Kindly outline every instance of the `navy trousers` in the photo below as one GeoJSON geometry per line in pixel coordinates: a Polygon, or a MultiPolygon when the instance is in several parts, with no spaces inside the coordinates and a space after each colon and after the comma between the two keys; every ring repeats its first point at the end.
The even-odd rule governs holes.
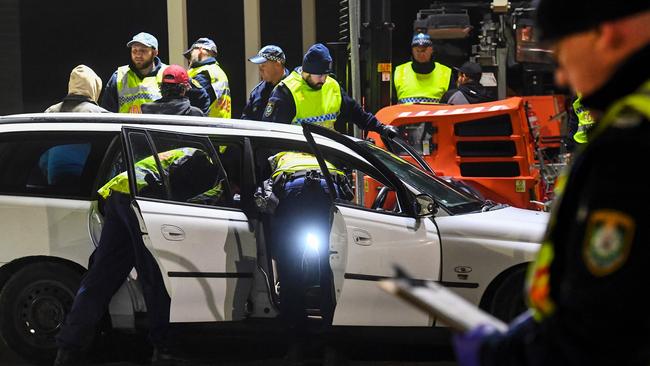
{"type": "Polygon", "coordinates": [[[83,349],[89,346],[96,332],[98,324],[106,312],[111,298],[124,282],[133,267],[137,270],[138,280],[141,284],[146,304],[150,326],[150,338],[155,347],[166,347],[170,310],[170,298],[166,290],[160,270],[152,255],[144,245],[137,218],[130,206],[131,199],[128,195],[112,192],[105,204],[105,220],[99,244],[93,253],[90,268],[83,278],[70,312],[67,316],[63,327],[57,336],[58,347],[70,349],[83,349]]]}
{"type": "Polygon", "coordinates": [[[276,261],[280,286],[280,304],[281,316],[289,328],[298,332],[303,331],[307,321],[305,293],[314,276],[307,276],[307,272],[317,271],[321,296],[321,312],[326,323],[331,324],[333,313],[332,274],[329,264],[329,238],[332,214],[332,202],[328,194],[325,180],[315,181],[305,185],[305,178],[300,178],[286,182],[279,196],[280,201],[275,213],[271,219],[271,251],[276,261]]]}

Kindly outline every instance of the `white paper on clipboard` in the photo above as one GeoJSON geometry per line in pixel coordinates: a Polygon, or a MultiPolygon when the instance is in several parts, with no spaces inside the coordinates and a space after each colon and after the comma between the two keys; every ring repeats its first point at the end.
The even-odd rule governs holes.
{"type": "Polygon", "coordinates": [[[500,332],[505,332],[509,329],[507,324],[480,309],[460,296],[435,282],[431,281],[421,281],[411,280],[407,278],[383,279],[379,284],[381,288],[388,292],[400,297],[420,309],[436,317],[454,330],[463,332],[471,329],[481,324],[485,324],[490,325],[500,332]]]}

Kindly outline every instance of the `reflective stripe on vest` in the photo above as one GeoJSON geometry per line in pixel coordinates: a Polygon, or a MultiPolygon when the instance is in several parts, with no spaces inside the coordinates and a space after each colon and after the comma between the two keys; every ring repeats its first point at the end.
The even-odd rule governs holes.
{"type": "Polygon", "coordinates": [[[167,65],[161,63],[161,66],[155,76],[148,76],[142,79],[139,78],[134,71],[132,71],[128,65],[119,67],[117,71],[117,88],[119,113],[141,113],[140,109],[140,105],[151,102],[161,98],[159,84],[162,80],[162,74],[167,65]]]}
{"type": "Polygon", "coordinates": [[[316,90],[310,87],[303,79],[299,72],[293,71],[281,82],[291,91],[296,107],[296,114],[291,124],[296,124],[311,123],[320,125],[327,128],[334,129],[334,124],[339,115],[342,99],[340,87],[337,81],[333,78],[328,76],[325,82],[320,90],[316,90]]]}
{"type": "MultiPolygon", "coordinates": [[[[281,152],[269,158],[270,163],[273,170],[272,179],[283,173],[290,174],[301,171],[317,170],[320,171],[320,167],[318,161],[314,155],[307,153],[291,151],[284,152],[281,152]]],[[[327,168],[331,174],[338,174],[343,175],[344,173],[338,169],[332,164],[330,162],[326,161],[327,168]]]]}
{"type": "Polygon", "coordinates": [[[448,89],[451,80],[452,70],[448,67],[439,63],[435,62],[435,67],[433,71],[427,74],[419,74],[412,70],[412,61],[407,63],[397,66],[395,70],[394,81],[397,97],[399,103],[421,103],[425,102],[434,103],[438,103],[440,99],[448,89]]]}
{"type": "Polygon", "coordinates": [[[595,122],[590,112],[581,104],[581,100],[580,95],[573,103],[573,109],[578,118],[578,129],[574,136],[574,140],[579,143],[587,143],[587,132],[594,122],[595,122]]]}
{"type": "MultiPolygon", "coordinates": [[[[148,174],[152,175],[156,180],[160,181],[161,179],[154,156],[150,156],[139,161],[135,165],[136,184],[138,192],[147,185],[145,178],[148,174]]],[[[112,191],[126,194],[130,193],[128,174],[127,172],[122,172],[110,180],[97,191],[105,199],[109,197],[112,191]]],[[[171,164],[183,158],[192,156],[198,149],[193,148],[181,148],[163,152],[158,154],[158,159],[166,172],[171,164]]]]}
{"type": "Polygon", "coordinates": [[[210,117],[225,118],[231,118],[231,98],[228,79],[226,74],[218,65],[218,63],[211,63],[195,68],[188,69],[188,75],[192,78],[203,72],[207,72],[210,78],[210,83],[216,97],[211,103],[209,108],[208,115],[210,117]]]}

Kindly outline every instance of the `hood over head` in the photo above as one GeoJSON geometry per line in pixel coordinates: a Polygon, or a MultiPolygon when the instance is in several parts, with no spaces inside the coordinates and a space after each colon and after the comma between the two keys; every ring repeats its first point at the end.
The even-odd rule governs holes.
{"type": "Polygon", "coordinates": [[[70,75],[68,90],[68,94],[81,95],[89,98],[96,102],[98,102],[102,87],[102,81],[90,67],[83,65],[77,65],[72,71],[70,75]]]}

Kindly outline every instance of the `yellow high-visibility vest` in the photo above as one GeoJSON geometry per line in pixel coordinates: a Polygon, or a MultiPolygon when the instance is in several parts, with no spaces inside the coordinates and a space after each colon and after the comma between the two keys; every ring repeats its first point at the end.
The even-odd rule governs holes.
{"type": "Polygon", "coordinates": [[[203,65],[199,67],[189,69],[188,72],[189,77],[193,78],[200,73],[206,73],[209,75],[211,86],[216,97],[211,103],[209,108],[208,115],[210,117],[225,118],[231,118],[231,98],[228,79],[224,71],[219,66],[216,62],[215,63],[203,65]]]}
{"type": "Polygon", "coordinates": [[[394,83],[397,95],[398,103],[438,103],[447,90],[451,81],[452,71],[449,67],[436,62],[433,71],[427,74],[419,74],[412,70],[412,62],[408,62],[396,67],[394,75],[394,83]]]}
{"type": "Polygon", "coordinates": [[[142,79],[127,65],[117,68],[117,81],[118,113],[141,113],[140,106],[145,103],[149,103],[161,98],[159,86],[162,80],[162,74],[167,65],[162,64],[155,76],[148,76],[142,79]]]}
{"type": "Polygon", "coordinates": [[[320,90],[316,90],[310,87],[298,72],[292,71],[286,78],[281,81],[291,91],[296,107],[296,114],[291,123],[296,124],[311,123],[320,125],[334,130],[334,124],[339,115],[342,101],[341,90],[337,81],[333,77],[328,77],[320,90]]]}

